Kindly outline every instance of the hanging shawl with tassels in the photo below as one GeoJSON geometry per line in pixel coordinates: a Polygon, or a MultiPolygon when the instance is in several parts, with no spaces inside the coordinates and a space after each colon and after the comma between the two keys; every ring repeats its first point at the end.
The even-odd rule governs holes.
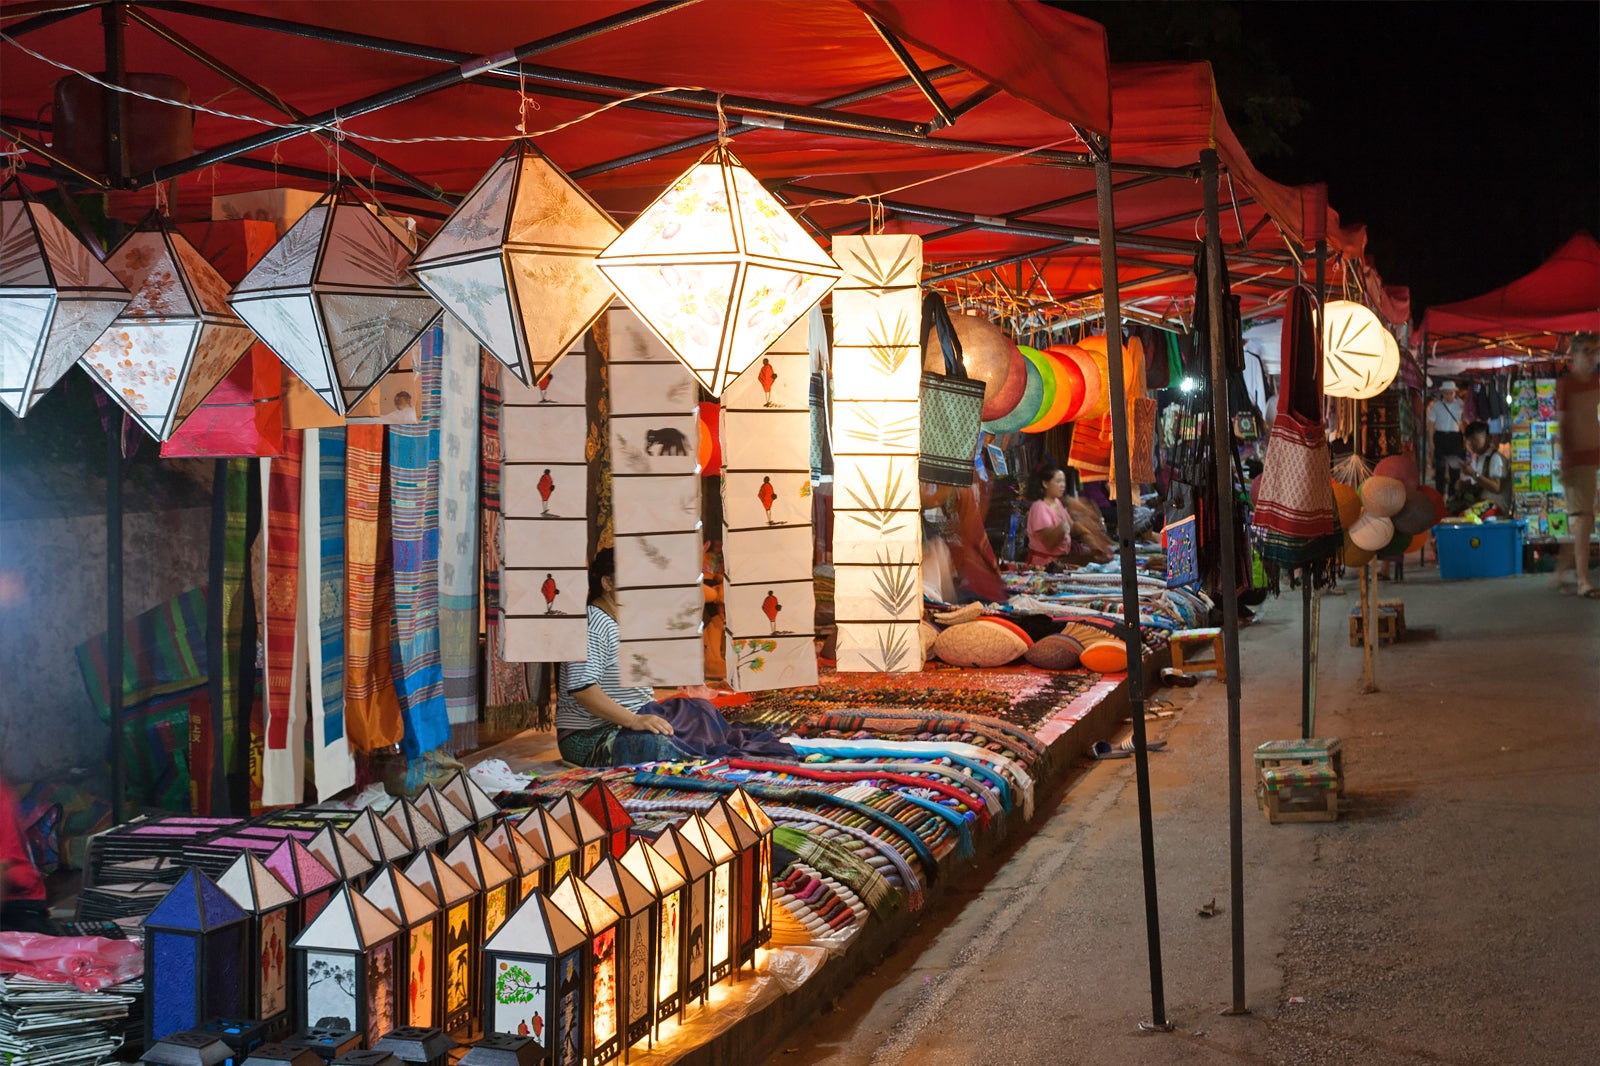
{"type": "Polygon", "coordinates": [[[1329,450],[1322,415],[1322,363],[1320,339],[1311,293],[1301,286],[1291,292],[1283,331],[1281,387],[1277,414],[1271,432],[1257,496],[1254,522],[1259,551],[1267,564],[1306,572],[1317,588],[1329,582],[1336,573],[1343,543],[1333,496],[1329,450]]]}

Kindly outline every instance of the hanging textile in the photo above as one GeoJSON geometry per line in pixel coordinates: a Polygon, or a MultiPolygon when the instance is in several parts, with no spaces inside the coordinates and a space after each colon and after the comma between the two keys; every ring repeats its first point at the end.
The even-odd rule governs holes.
{"type": "Polygon", "coordinates": [[[355,750],[367,751],[398,744],[404,732],[392,669],[394,594],[389,533],[390,522],[383,462],[385,427],[378,425],[353,425],[346,427],[346,512],[344,706],[348,741],[355,750]]]}
{"type": "Polygon", "coordinates": [[[531,387],[523,385],[509,370],[502,373],[500,501],[501,535],[502,654],[510,662],[581,662],[587,655],[586,619],[588,550],[586,437],[587,433],[587,356],[581,341],[531,387]]]}
{"type": "Polygon", "coordinates": [[[631,310],[615,305],[609,313],[609,434],[612,462],[612,516],[615,537],[620,679],[623,685],[695,685],[704,683],[704,657],[701,634],[704,603],[699,508],[697,387],[693,376],[631,310]]]}
{"type": "Polygon", "coordinates": [[[262,764],[262,805],[271,807],[301,803],[304,787],[303,713],[306,690],[306,662],[303,642],[297,638],[300,609],[300,534],[302,518],[302,477],[303,433],[286,432],[281,456],[261,461],[263,492],[266,499],[265,572],[265,746],[262,764]]]}
{"type": "Polygon", "coordinates": [[[439,564],[439,639],[446,709],[451,728],[451,747],[454,752],[477,747],[479,699],[478,510],[478,457],[476,444],[482,351],[474,337],[454,318],[446,314],[443,321],[443,355],[441,371],[439,425],[442,441],[439,468],[441,502],[439,564]]]}
{"type": "Polygon", "coordinates": [[[1280,400],[1263,466],[1253,517],[1260,551],[1265,563],[1307,571],[1318,588],[1332,578],[1343,544],[1333,499],[1329,451],[1322,416],[1322,359],[1316,315],[1309,290],[1298,286],[1290,295],[1284,326],[1280,400]]]}
{"type": "Polygon", "coordinates": [[[919,394],[921,371],[919,278],[922,261],[921,239],[914,235],[838,236],[832,252],[845,272],[834,292],[833,411],[835,616],[837,623],[837,659],[839,671],[916,672],[923,666],[918,626],[921,615],[921,530],[919,510],[919,394]]]}
{"type": "Polygon", "coordinates": [[[481,540],[484,607],[486,683],[486,718],[493,721],[528,721],[532,711],[532,694],[526,665],[505,660],[503,650],[503,617],[501,581],[503,558],[501,503],[502,446],[501,441],[502,395],[499,384],[502,363],[495,359],[480,359],[480,467],[482,502],[481,540]]]}
{"type": "Polygon", "coordinates": [[[736,692],[817,684],[814,632],[815,605],[812,582],[812,526],[809,319],[801,319],[723,391],[721,408],[723,556],[728,681],[736,692]]]}
{"type": "Polygon", "coordinates": [[[450,732],[444,697],[438,626],[440,376],[443,326],[437,322],[420,337],[417,356],[422,379],[418,423],[388,426],[390,457],[395,628],[392,655],[405,731],[401,748],[411,760],[448,743],[450,732]]]}
{"type": "Polygon", "coordinates": [[[344,708],[345,501],[346,431],[341,427],[304,431],[302,495],[303,499],[299,628],[304,645],[310,689],[312,776],[317,799],[325,800],[355,784],[355,769],[346,736],[344,708]]]}
{"type": "Polygon", "coordinates": [[[223,631],[221,643],[220,690],[222,729],[219,750],[229,794],[224,808],[222,797],[212,796],[213,812],[242,813],[248,808],[249,755],[250,741],[249,719],[256,687],[256,617],[248,571],[249,518],[254,497],[251,464],[246,458],[228,461],[226,488],[226,516],[221,590],[223,631]]]}

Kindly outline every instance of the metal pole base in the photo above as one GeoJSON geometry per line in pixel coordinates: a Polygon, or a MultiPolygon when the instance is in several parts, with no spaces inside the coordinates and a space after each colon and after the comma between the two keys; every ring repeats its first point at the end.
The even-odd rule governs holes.
{"type": "Polygon", "coordinates": [[[1233,1006],[1219,1012],[1219,1016],[1247,1016],[1253,1014],[1249,1008],[1241,1006],[1233,1006]]]}
{"type": "Polygon", "coordinates": [[[1169,1033],[1175,1031],[1175,1026],[1169,1022],[1156,1023],[1158,1022],[1140,1021],[1137,1028],[1142,1032],[1151,1033],[1169,1033]]]}

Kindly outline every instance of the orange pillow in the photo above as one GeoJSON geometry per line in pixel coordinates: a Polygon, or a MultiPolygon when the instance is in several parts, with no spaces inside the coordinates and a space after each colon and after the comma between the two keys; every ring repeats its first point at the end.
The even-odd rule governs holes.
{"type": "Polygon", "coordinates": [[[1079,664],[1082,668],[1100,673],[1112,673],[1125,671],[1129,667],[1125,644],[1115,640],[1102,640],[1086,644],[1079,658],[1079,664]]]}

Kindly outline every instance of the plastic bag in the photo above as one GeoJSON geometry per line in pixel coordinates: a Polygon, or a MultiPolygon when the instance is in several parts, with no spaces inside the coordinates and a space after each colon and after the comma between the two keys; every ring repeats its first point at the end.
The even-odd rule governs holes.
{"type": "Polygon", "coordinates": [[[0,973],[15,974],[46,981],[71,982],[82,992],[94,992],[139,976],[143,971],[143,949],[137,942],[96,937],[59,937],[36,933],[0,932],[0,973]]]}

